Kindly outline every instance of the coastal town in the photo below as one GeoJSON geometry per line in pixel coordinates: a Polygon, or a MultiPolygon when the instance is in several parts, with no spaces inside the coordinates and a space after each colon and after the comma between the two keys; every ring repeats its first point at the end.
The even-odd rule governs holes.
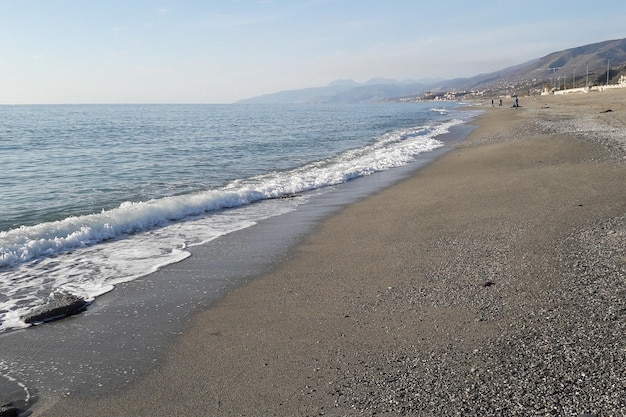
{"type": "Polygon", "coordinates": [[[397,101],[405,102],[426,101],[456,101],[466,99],[476,99],[490,97],[505,99],[520,96],[557,95],[576,93],[586,93],[618,88],[626,88],[626,62],[616,69],[604,74],[604,84],[602,76],[595,76],[591,82],[588,74],[584,74],[578,79],[574,73],[569,81],[564,78],[541,79],[537,78],[512,80],[501,80],[482,85],[475,89],[457,89],[430,91],[423,94],[401,98],[397,101]]]}

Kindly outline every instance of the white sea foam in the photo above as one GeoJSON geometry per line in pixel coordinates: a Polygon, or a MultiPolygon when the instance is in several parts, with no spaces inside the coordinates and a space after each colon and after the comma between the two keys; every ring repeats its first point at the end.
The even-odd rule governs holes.
{"type": "Polygon", "coordinates": [[[13,265],[37,258],[91,245],[100,242],[165,224],[169,221],[178,220],[208,211],[248,204],[262,198],[262,194],[253,191],[241,192],[208,191],[187,196],[167,197],[162,199],[136,203],[132,202],[123,203],[119,208],[100,213],[77,217],[70,217],[61,221],[45,223],[30,227],[23,227],[0,233],[0,267],[13,265]]]}
{"type": "Polygon", "coordinates": [[[220,209],[243,206],[258,201],[306,191],[347,181],[354,178],[406,164],[419,153],[433,150],[443,144],[435,138],[460,122],[456,120],[436,127],[421,127],[396,131],[386,134],[372,145],[346,152],[330,160],[315,162],[287,172],[273,172],[260,176],[234,181],[222,189],[141,202],[125,202],[115,209],[78,217],[70,217],[63,220],[0,232],[0,267],[5,267],[95,244],[100,242],[149,229],[192,216],[220,209]]]}
{"type": "Polygon", "coordinates": [[[13,364],[9,364],[3,360],[0,360],[0,378],[4,378],[9,381],[18,386],[23,392],[24,390],[23,401],[28,402],[32,399],[31,393],[28,387],[23,383],[16,378],[11,375],[12,371],[20,367],[13,364]]]}
{"type": "Polygon", "coordinates": [[[442,115],[448,114],[449,109],[445,108],[430,108],[429,111],[438,113],[442,115]]]}
{"type": "Polygon", "coordinates": [[[0,331],[17,328],[25,326],[19,316],[40,304],[50,292],[62,289],[90,299],[109,291],[116,285],[150,273],[164,265],[179,261],[190,255],[184,248],[206,242],[233,231],[248,227],[260,220],[296,209],[305,198],[275,199],[279,197],[295,194],[345,182],[355,178],[407,164],[421,153],[433,150],[444,144],[436,138],[463,120],[453,120],[441,124],[396,130],[383,135],[370,145],[345,152],[333,158],[310,163],[292,170],[272,172],[249,178],[236,180],[222,188],[196,193],[141,202],[126,202],[113,210],[0,232],[0,302],[0,331]]]}
{"type": "Polygon", "coordinates": [[[303,202],[302,198],[267,200],[258,205],[248,205],[178,222],[173,222],[165,226],[126,236],[122,239],[115,239],[25,263],[13,268],[0,272],[0,292],[7,297],[0,300],[0,332],[26,327],[20,316],[41,304],[51,292],[62,289],[82,297],[89,301],[111,290],[120,283],[130,281],[155,271],[165,265],[181,261],[190,255],[186,248],[205,243],[224,235],[251,226],[260,220],[292,211],[303,202]]]}

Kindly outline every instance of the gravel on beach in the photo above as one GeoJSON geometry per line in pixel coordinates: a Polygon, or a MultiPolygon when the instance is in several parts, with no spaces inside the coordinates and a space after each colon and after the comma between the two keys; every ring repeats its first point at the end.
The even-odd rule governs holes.
{"type": "MultiPolygon", "coordinates": [[[[577,232],[568,238],[559,249],[564,255],[559,261],[559,269],[566,272],[559,286],[546,291],[533,301],[533,308],[521,310],[498,335],[479,347],[469,350],[459,346],[452,335],[449,344],[435,350],[424,350],[417,347],[363,353],[358,359],[358,374],[344,372],[344,377],[334,384],[335,394],[342,405],[377,415],[393,414],[422,416],[531,416],[578,416],[586,413],[597,416],[625,416],[626,410],[626,215],[577,232]]],[[[446,291],[435,297],[406,287],[386,294],[398,305],[416,304],[428,302],[463,306],[469,310],[478,310],[483,314],[474,320],[483,321],[496,320],[499,312],[492,306],[498,302],[497,287],[506,284],[497,274],[487,274],[488,281],[475,288],[462,291],[446,291]]],[[[472,264],[469,256],[462,259],[464,272],[484,269],[480,263],[472,264]]],[[[439,275],[458,276],[459,271],[450,268],[438,271],[439,275]]],[[[476,248],[461,244],[460,252],[470,253],[476,248]]]]}
{"type": "MultiPolygon", "coordinates": [[[[495,322],[496,332],[470,349],[461,335],[448,333],[448,342],[435,349],[424,349],[419,346],[364,352],[358,356],[358,367],[348,367],[332,386],[339,408],[350,407],[368,415],[463,416],[626,416],[626,188],[622,188],[623,215],[604,219],[593,219],[584,227],[574,231],[545,254],[543,261],[525,265],[511,265],[520,259],[510,254],[522,248],[515,247],[516,233],[503,225],[465,238],[462,233],[451,241],[439,242],[434,250],[446,259],[432,265],[425,275],[434,285],[417,287],[408,283],[389,290],[377,304],[391,306],[399,314],[417,314],[419,309],[410,306],[427,304],[466,311],[478,324],[495,322]],[[543,287],[533,291],[524,288],[532,278],[545,279],[543,287]],[[529,297],[511,297],[511,286],[517,294],[528,291],[529,297]]],[[[606,116],[596,112],[575,114],[568,110],[552,113],[544,108],[531,110],[524,121],[513,130],[503,130],[491,135],[479,135],[461,144],[459,148],[511,141],[522,141],[530,136],[568,135],[578,140],[597,145],[606,151],[589,156],[598,160],[610,160],[623,164],[626,157],[626,131],[623,108],[618,121],[608,122],[606,116]]]]}

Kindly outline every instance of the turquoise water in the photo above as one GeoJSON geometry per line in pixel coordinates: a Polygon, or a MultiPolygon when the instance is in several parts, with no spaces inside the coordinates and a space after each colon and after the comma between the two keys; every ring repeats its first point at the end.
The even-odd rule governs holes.
{"type": "Polygon", "coordinates": [[[254,224],[261,219],[295,210],[306,201],[308,192],[410,163],[418,155],[441,147],[438,137],[473,115],[459,110],[456,103],[380,103],[356,105],[72,105],[0,106],[0,134],[3,150],[0,162],[0,332],[25,326],[18,317],[42,303],[51,292],[68,291],[90,299],[113,289],[118,283],[131,280],[188,256],[187,248],[254,224]]]}

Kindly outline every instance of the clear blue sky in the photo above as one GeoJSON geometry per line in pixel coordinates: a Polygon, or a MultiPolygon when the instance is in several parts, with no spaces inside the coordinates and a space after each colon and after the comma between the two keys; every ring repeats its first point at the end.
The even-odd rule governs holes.
{"type": "Polygon", "coordinates": [[[523,1],[440,0],[430,1],[403,0],[70,0],[0,0],[0,103],[226,103],[249,97],[283,90],[322,86],[335,80],[349,78],[361,82],[377,77],[400,79],[445,78],[464,77],[497,70],[560,50],[595,42],[626,37],[626,1],[523,1]]]}

